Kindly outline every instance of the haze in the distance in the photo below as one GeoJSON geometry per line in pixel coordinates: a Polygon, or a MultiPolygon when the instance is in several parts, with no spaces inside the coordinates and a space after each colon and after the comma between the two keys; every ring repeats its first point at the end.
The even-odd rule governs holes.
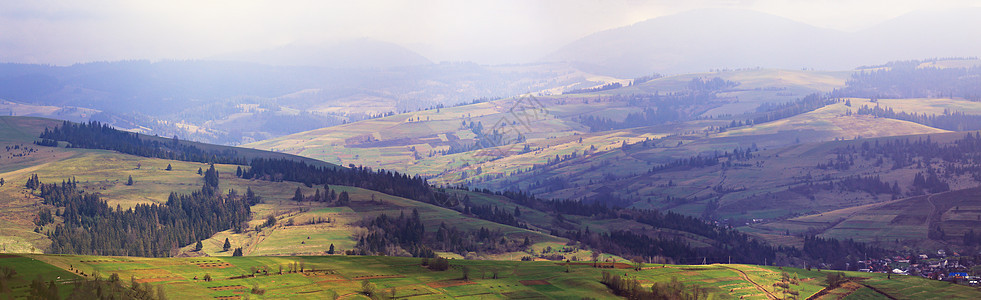
{"type": "Polygon", "coordinates": [[[299,44],[322,45],[341,40],[365,38],[397,44],[420,54],[431,61],[471,61],[484,64],[520,63],[540,60],[563,46],[596,32],[629,25],[652,18],[703,8],[734,8],[758,11],[819,27],[847,31],[857,31],[911,12],[946,10],[962,7],[981,6],[981,1],[965,0],[937,1],[896,0],[852,1],[843,0],[813,1],[798,0],[788,1],[764,0],[759,1],[719,0],[684,1],[607,1],[585,0],[559,1],[283,1],[124,1],[97,0],[93,1],[3,1],[0,5],[0,62],[34,63],[64,65],[92,61],[190,59],[205,59],[252,51],[256,52],[299,44]]]}

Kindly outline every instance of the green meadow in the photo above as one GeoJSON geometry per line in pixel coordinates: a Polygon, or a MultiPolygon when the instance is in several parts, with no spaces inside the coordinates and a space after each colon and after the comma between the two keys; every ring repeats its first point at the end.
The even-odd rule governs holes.
{"type": "Polygon", "coordinates": [[[420,258],[363,256],[285,256],[154,258],[24,254],[0,256],[0,265],[13,268],[18,274],[13,284],[15,297],[26,296],[25,278],[41,277],[44,281],[55,280],[63,296],[70,293],[72,280],[103,278],[115,273],[127,284],[132,281],[162,287],[170,299],[210,298],[233,299],[267,299],[279,298],[302,299],[367,298],[366,285],[376,296],[409,299],[510,299],[514,298],[547,299],[616,298],[600,281],[603,272],[637,281],[644,287],[676,280],[690,287],[696,286],[708,292],[710,299],[772,299],[785,297],[784,290],[774,286],[785,274],[796,281],[789,289],[799,294],[801,299],[821,293],[827,299],[971,299],[981,296],[976,288],[907,276],[895,276],[887,280],[885,274],[846,272],[850,282],[836,289],[827,289],[826,276],[834,271],[825,271],[750,265],[672,265],[650,264],[641,265],[617,263],[614,269],[611,262],[591,263],[489,261],[451,259],[449,270],[435,271],[423,266],[420,258]]]}

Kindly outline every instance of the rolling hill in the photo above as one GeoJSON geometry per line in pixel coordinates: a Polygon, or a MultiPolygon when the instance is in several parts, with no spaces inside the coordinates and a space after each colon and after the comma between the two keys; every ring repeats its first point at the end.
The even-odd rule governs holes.
{"type": "MultiPolygon", "coordinates": [[[[930,140],[931,147],[949,147],[967,135],[950,131],[976,127],[973,122],[981,110],[975,101],[960,97],[892,98],[814,98],[810,93],[843,93],[850,72],[831,72],[746,69],[663,77],[614,89],[550,96],[527,96],[403,114],[321,129],[256,143],[248,146],[327,160],[340,165],[362,165],[421,175],[446,186],[464,185],[493,190],[525,190],[543,198],[572,199],[643,209],[667,210],[731,225],[776,243],[799,247],[807,233],[842,239],[858,233],[838,234],[833,231],[759,230],[760,223],[782,224],[783,220],[935,193],[916,178],[936,173],[938,180],[953,190],[974,187],[980,182],[964,169],[972,164],[967,160],[938,160],[934,156],[910,157],[908,161],[890,163],[890,154],[881,150],[874,155],[852,151],[867,144],[930,140]],[[727,85],[713,91],[701,102],[677,98],[709,80],[727,85]],[[675,111],[678,117],[649,118],[661,111],[675,111]]],[[[919,63],[918,69],[971,66],[974,60],[939,60],[919,63]]],[[[930,237],[918,235],[909,242],[929,248],[936,242],[930,237]]],[[[870,238],[875,231],[854,237],[864,242],[882,242],[870,238]]],[[[888,248],[896,243],[876,243],[888,248]]]]}
{"type": "MultiPolygon", "coordinates": [[[[438,182],[455,184],[462,169],[481,169],[503,168],[507,171],[493,171],[498,174],[505,174],[547,162],[551,158],[592,149],[600,152],[616,148],[623,142],[632,143],[682,134],[687,139],[700,139],[700,135],[691,133],[729,124],[731,118],[693,120],[687,122],[611,130],[593,130],[582,121],[582,117],[608,118],[621,122],[627,115],[664,102],[677,101],[672,98],[639,100],[629,98],[634,94],[684,93],[689,83],[698,78],[718,78],[738,82],[739,86],[722,89],[712,101],[690,105],[680,104],[679,120],[755,112],[758,105],[780,103],[804,97],[813,92],[828,92],[843,85],[847,72],[834,73],[776,70],[745,70],[737,71],[682,75],[662,78],[618,89],[593,93],[550,96],[526,96],[403,114],[314,130],[246,145],[255,148],[295,154],[323,160],[342,165],[352,164],[378,167],[431,177],[438,182]],[[493,147],[494,157],[475,157],[476,152],[460,149],[478,139],[471,123],[480,124],[489,132],[495,129],[502,131],[502,140],[509,144],[493,147]],[[526,143],[513,143],[520,134],[526,143]]],[[[854,136],[845,132],[834,132],[830,136],[854,136]]],[[[821,137],[815,140],[827,140],[832,138],[821,137]]]]}
{"type": "MultiPolygon", "coordinates": [[[[624,198],[663,185],[645,175],[654,166],[700,154],[731,152],[734,148],[777,149],[801,143],[847,139],[945,132],[938,129],[905,121],[852,114],[858,107],[872,105],[868,100],[851,99],[774,121],[722,130],[741,117],[703,118],[713,114],[748,113],[750,119],[758,115],[755,108],[782,93],[784,99],[816,91],[828,91],[843,81],[831,74],[796,71],[762,70],[740,71],[668,77],[618,89],[587,94],[518,98],[398,115],[312,131],[256,143],[248,146],[323,159],[341,165],[350,164],[371,166],[428,176],[435,182],[453,185],[463,183],[494,189],[522,188],[549,197],[576,198],[600,195],[592,191],[614,181],[627,184],[616,188],[624,198]],[[735,87],[720,91],[715,101],[684,108],[700,119],[621,129],[593,131],[582,120],[583,116],[621,118],[643,106],[629,96],[641,93],[679,92],[700,75],[719,76],[728,80],[743,80],[735,87]],[[500,125],[501,121],[522,121],[511,107],[521,107],[526,103],[534,104],[538,112],[523,114],[532,118],[528,125],[508,124],[502,130],[518,131],[524,140],[470,150],[458,148],[479,139],[470,124],[500,125]],[[567,188],[546,187],[542,182],[562,181],[567,188]]],[[[923,111],[924,107],[915,100],[884,100],[876,104],[902,111],[923,111]]],[[[957,107],[958,111],[971,111],[971,102],[959,100],[935,100],[933,111],[957,107]]]]}
{"type": "Polygon", "coordinates": [[[39,118],[4,117],[4,166],[0,173],[6,184],[0,187],[4,207],[0,214],[5,226],[1,234],[3,251],[152,256],[195,256],[272,255],[373,254],[516,260],[520,259],[585,260],[599,250],[619,257],[660,255],[671,261],[688,262],[729,259],[748,262],[772,260],[778,251],[738,233],[690,217],[647,210],[622,210],[576,202],[544,200],[519,193],[436,188],[419,178],[362,168],[347,169],[278,153],[190,143],[124,133],[99,126],[65,123],[39,118]],[[117,224],[144,226],[148,218],[133,214],[184,216],[194,218],[208,208],[225,217],[207,222],[184,222],[181,217],[162,218],[146,236],[117,231],[117,224]],[[201,150],[214,156],[175,156],[158,150],[193,152],[201,150]],[[132,235],[125,241],[85,238],[90,231],[93,236],[132,235]],[[85,138],[57,141],[60,131],[85,138]],[[144,140],[142,145],[121,137],[106,139],[120,134],[144,140]],[[216,204],[207,208],[192,206],[211,201],[216,204]],[[635,240],[630,244],[619,245],[622,239],[635,240]],[[44,131],[40,141],[32,135],[44,131]],[[646,247],[657,242],[659,247],[646,247]]]}

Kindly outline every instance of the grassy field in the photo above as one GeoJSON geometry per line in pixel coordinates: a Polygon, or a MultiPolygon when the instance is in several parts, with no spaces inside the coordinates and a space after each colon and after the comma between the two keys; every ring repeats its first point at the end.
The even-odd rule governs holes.
{"type": "MultiPolygon", "coordinates": [[[[772,285],[781,280],[782,272],[799,281],[790,287],[805,299],[825,289],[827,294],[854,299],[885,299],[887,295],[900,299],[971,299],[981,296],[977,289],[909,276],[894,276],[890,281],[884,274],[847,272],[852,281],[838,289],[826,289],[825,278],[828,271],[748,265],[674,265],[646,264],[637,272],[635,265],[621,264],[615,269],[594,267],[592,262],[581,263],[452,260],[448,271],[432,271],[422,266],[419,258],[356,256],[241,257],[149,258],[60,255],[2,255],[0,262],[15,269],[20,274],[15,281],[14,296],[26,294],[25,279],[40,276],[45,280],[57,280],[63,295],[68,293],[72,280],[93,278],[97,273],[104,278],[115,272],[127,285],[131,280],[162,287],[170,299],[203,298],[242,299],[286,298],[301,299],[364,298],[364,282],[371,283],[377,293],[391,295],[393,290],[397,298],[422,299],[470,298],[489,299],[527,299],[614,298],[613,294],[599,282],[604,271],[630,279],[636,279],[644,286],[676,280],[688,285],[696,285],[710,293],[710,299],[770,299],[785,296],[772,285]],[[203,281],[206,274],[214,280],[203,281]],[[470,271],[464,279],[464,268],[470,271]]],[[[609,266],[610,262],[599,264],[609,266]]]]}
{"type": "Polygon", "coordinates": [[[78,153],[60,148],[39,147],[31,144],[35,137],[41,133],[46,126],[52,127],[61,122],[49,119],[20,117],[0,117],[0,176],[4,181],[4,185],[0,186],[0,251],[25,253],[38,252],[47,247],[50,243],[46,236],[32,231],[35,227],[32,221],[39,208],[36,199],[24,192],[23,186],[27,178],[25,174],[44,167],[58,161],[75,157],[78,153]]]}
{"type": "MultiPolygon", "coordinates": [[[[974,115],[981,114],[981,103],[976,102],[963,99],[937,98],[911,98],[907,99],[878,99],[877,103],[880,107],[887,108],[891,108],[897,112],[902,112],[920,114],[934,114],[941,115],[946,111],[953,113],[957,112],[974,115]]],[[[876,104],[867,104],[872,108],[876,104]]],[[[866,99],[858,99],[863,101],[866,99]]]]}
{"type": "MultiPolygon", "coordinates": [[[[722,137],[757,135],[782,131],[814,131],[819,134],[824,133],[826,136],[824,140],[836,138],[846,139],[865,138],[946,132],[946,131],[910,122],[883,118],[874,118],[870,116],[848,115],[848,111],[855,111],[860,107],[864,105],[872,107],[876,103],[871,103],[866,99],[850,99],[850,107],[843,103],[834,104],[806,113],[780,120],[725,132],[717,136],[722,137]]],[[[915,106],[909,104],[905,106],[898,106],[920,113],[915,106]]]]}
{"type": "MultiPolygon", "coordinates": [[[[527,237],[539,243],[565,243],[566,240],[538,232],[499,224],[467,216],[452,210],[356,187],[332,186],[338,193],[346,191],[350,194],[352,203],[348,206],[340,207],[329,207],[322,204],[306,202],[299,203],[286,199],[264,199],[264,202],[253,207],[253,221],[249,222],[252,227],[262,224],[270,214],[278,219],[276,226],[263,228],[259,231],[251,230],[237,234],[229,230],[217,234],[203,242],[203,253],[213,256],[230,256],[231,252],[222,250],[223,241],[228,238],[234,247],[242,247],[245,255],[286,255],[325,254],[332,243],[335,247],[335,251],[340,252],[354,248],[358,234],[365,232],[363,228],[355,224],[366,218],[373,218],[382,214],[393,216],[418,210],[427,231],[435,231],[442,222],[463,230],[476,230],[482,227],[492,230],[498,230],[510,239],[521,240],[527,237]],[[329,218],[331,223],[307,224],[313,218],[329,218]]],[[[524,252],[495,254],[484,258],[484,254],[473,256],[479,258],[519,259],[529,254],[524,252]]],[[[189,245],[183,249],[191,255],[201,255],[189,251],[193,248],[189,245]]],[[[302,188],[306,194],[313,194],[312,189],[302,188]]],[[[287,190],[294,191],[297,186],[292,186],[287,190]]],[[[257,193],[262,194],[257,188],[257,193]]]]}

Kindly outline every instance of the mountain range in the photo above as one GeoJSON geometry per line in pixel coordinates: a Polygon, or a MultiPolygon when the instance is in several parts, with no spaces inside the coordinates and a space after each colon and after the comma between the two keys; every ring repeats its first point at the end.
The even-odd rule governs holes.
{"type": "Polygon", "coordinates": [[[973,57],[981,53],[981,42],[971,37],[981,36],[981,8],[966,8],[951,11],[919,12],[908,14],[856,32],[848,32],[817,27],[778,16],[747,10],[725,9],[704,9],[650,19],[628,26],[593,33],[569,44],[542,59],[548,61],[568,61],[587,71],[613,76],[634,77],[656,72],[671,74],[706,71],[712,69],[731,69],[761,67],[768,68],[838,70],[851,68],[871,62],[937,57],[973,57]]]}

